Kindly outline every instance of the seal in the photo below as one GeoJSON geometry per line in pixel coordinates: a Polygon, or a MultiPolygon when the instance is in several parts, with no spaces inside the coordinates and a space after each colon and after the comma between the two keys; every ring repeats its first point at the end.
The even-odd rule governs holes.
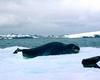
{"type": "Polygon", "coordinates": [[[33,58],[37,56],[43,56],[52,55],[56,55],[67,54],[78,53],[80,49],[79,46],[78,46],[74,44],[66,44],[59,42],[50,42],[52,43],[48,43],[35,48],[27,49],[21,49],[17,48],[14,52],[14,54],[17,54],[18,52],[22,52],[22,55],[27,58],[33,58]]]}
{"type": "Polygon", "coordinates": [[[96,68],[100,68],[100,66],[96,65],[98,64],[96,63],[100,61],[100,56],[96,56],[94,57],[93,57],[85,59],[82,60],[82,63],[84,67],[90,67],[91,68],[92,67],[96,68]]]}

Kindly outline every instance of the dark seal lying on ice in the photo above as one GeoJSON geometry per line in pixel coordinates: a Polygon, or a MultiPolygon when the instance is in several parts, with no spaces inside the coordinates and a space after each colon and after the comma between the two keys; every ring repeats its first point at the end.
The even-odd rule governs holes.
{"type": "Polygon", "coordinates": [[[21,49],[17,48],[14,52],[14,54],[17,54],[18,52],[22,52],[22,55],[27,58],[32,58],[38,56],[43,56],[50,55],[54,55],[67,54],[78,53],[80,49],[79,46],[78,46],[74,44],[66,44],[58,42],[50,42],[52,43],[48,43],[44,45],[34,48],[28,49],[21,49]]]}
{"type": "Polygon", "coordinates": [[[100,61],[100,56],[96,56],[94,57],[93,57],[85,59],[82,60],[82,63],[84,67],[88,67],[92,68],[92,67],[96,68],[100,68],[100,66],[96,65],[98,64],[96,63],[100,61]]]}

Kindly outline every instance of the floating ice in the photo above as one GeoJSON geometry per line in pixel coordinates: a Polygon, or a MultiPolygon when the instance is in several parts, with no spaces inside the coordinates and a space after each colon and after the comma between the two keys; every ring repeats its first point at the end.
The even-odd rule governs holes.
{"type": "MultiPolygon", "coordinates": [[[[68,54],[64,55],[48,56],[40,56],[30,59],[24,59],[21,54],[21,52],[20,52],[17,54],[13,54],[14,50],[17,48],[18,48],[16,45],[15,47],[11,47],[2,49],[0,49],[0,80],[100,80],[100,69],[92,68],[84,68],[81,63],[82,59],[100,55],[100,48],[85,47],[81,47],[80,53],[78,54],[68,54]]],[[[20,48],[24,48],[25,47],[18,47],[20,48]]],[[[97,63],[100,64],[100,62],[97,63]]]]}

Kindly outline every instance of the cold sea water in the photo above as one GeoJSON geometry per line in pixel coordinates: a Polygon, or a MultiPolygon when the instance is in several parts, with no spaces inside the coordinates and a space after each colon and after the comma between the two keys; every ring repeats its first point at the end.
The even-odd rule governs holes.
{"type": "Polygon", "coordinates": [[[65,44],[73,43],[80,46],[81,47],[100,47],[100,38],[80,38],[70,39],[58,38],[60,39],[56,38],[58,39],[48,38],[38,38],[36,39],[10,39],[0,40],[0,48],[3,48],[15,46],[27,47],[31,48],[39,46],[50,42],[58,42],[67,43],[65,44]]]}
{"type": "MultiPolygon", "coordinates": [[[[90,38],[72,39],[44,39],[40,38],[42,39],[14,39],[4,40],[0,40],[0,80],[100,80],[100,69],[94,68],[84,68],[82,64],[81,63],[82,59],[83,59],[96,56],[100,56],[100,38],[90,38]],[[80,46],[80,52],[77,54],[69,54],[61,55],[39,56],[31,59],[27,59],[23,58],[22,53],[20,52],[17,54],[13,54],[14,51],[18,48],[32,48],[51,42],[55,42],[55,41],[64,43],[69,44],[69,43],[73,43],[80,46]]],[[[100,62],[96,63],[100,66],[100,62]]]]}

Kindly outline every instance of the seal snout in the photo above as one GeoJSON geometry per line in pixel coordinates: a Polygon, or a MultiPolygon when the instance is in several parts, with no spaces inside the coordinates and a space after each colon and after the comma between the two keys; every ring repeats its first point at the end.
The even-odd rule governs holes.
{"type": "Polygon", "coordinates": [[[75,53],[79,53],[79,50],[78,49],[74,49],[74,51],[75,53]]]}

